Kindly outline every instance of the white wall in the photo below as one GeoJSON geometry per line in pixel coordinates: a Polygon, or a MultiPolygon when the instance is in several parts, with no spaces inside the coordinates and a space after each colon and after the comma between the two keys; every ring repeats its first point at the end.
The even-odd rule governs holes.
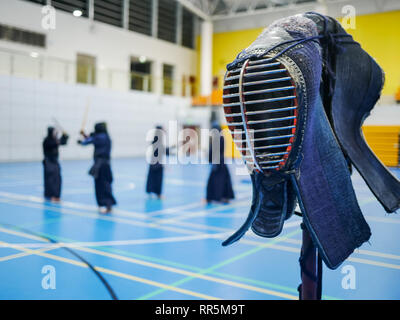
{"type": "Polygon", "coordinates": [[[88,100],[90,104],[86,128],[87,132],[92,131],[94,123],[98,121],[107,121],[110,134],[113,140],[113,157],[144,156],[148,144],[146,137],[147,132],[157,124],[161,124],[168,129],[168,120],[179,120],[178,125],[187,120],[204,125],[209,118],[209,110],[203,109],[197,111],[190,108],[190,100],[186,98],[167,96],[161,96],[137,91],[123,92],[83,85],[74,85],[8,76],[0,76],[0,161],[42,160],[42,141],[46,133],[47,126],[53,124],[52,117],[56,118],[70,135],[69,145],[61,149],[61,159],[91,158],[92,154],[92,147],[82,147],[76,144],[88,100]]]}
{"type": "Polygon", "coordinates": [[[181,97],[181,83],[182,75],[196,75],[196,51],[164,41],[83,18],[76,18],[65,12],[57,11],[55,30],[46,31],[41,27],[42,15],[40,5],[18,0],[0,0],[0,23],[47,34],[47,45],[45,49],[0,40],[0,161],[25,161],[42,159],[42,141],[46,133],[46,127],[53,124],[52,117],[56,118],[70,135],[69,145],[61,149],[61,159],[91,158],[92,154],[92,147],[84,148],[76,144],[88,98],[91,100],[86,131],[93,131],[93,124],[98,121],[106,121],[113,141],[113,157],[144,156],[148,144],[146,137],[147,132],[157,124],[162,124],[167,127],[169,120],[196,123],[205,126],[209,118],[209,109],[190,109],[190,99],[181,97]],[[153,62],[153,74],[157,79],[155,94],[129,90],[130,56],[145,56],[153,62]],[[75,64],[77,52],[97,57],[97,86],[75,85],[75,64]],[[175,96],[165,96],[161,94],[162,63],[167,63],[175,66],[175,96]],[[31,52],[40,53],[38,58],[29,57],[31,52]]]}
{"type": "MultiPolygon", "coordinates": [[[[174,94],[181,95],[181,84],[182,75],[196,75],[196,51],[171,43],[120,28],[105,24],[82,17],[76,18],[71,14],[58,10],[56,12],[56,30],[46,30],[42,28],[43,15],[41,11],[42,6],[24,1],[16,0],[0,0],[0,23],[42,33],[47,34],[47,45],[45,49],[4,41],[0,41],[0,48],[4,48],[29,52],[38,52],[41,56],[52,57],[75,62],[77,53],[89,54],[96,57],[99,74],[98,80],[100,87],[106,87],[109,80],[107,71],[102,74],[101,69],[120,71],[121,75],[114,74],[115,86],[120,89],[129,89],[128,75],[131,56],[145,56],[154,63],[153,67],[154,75],[158,80],[156,87],[156,92],[161,93],[162,64],[167,63],[175,66],[175,78],[177,82],[174,94]]],[[[28,61],[28,67],[24,59],[25,69],[38,67],[28,61]]],[[[7,67],[2,65],[6,63],[4,59],[0,65],[0,69],[7,67]]]]}
{"type": "Polygon", "coordinates": [[[400,126],[400,104],[388,104],[378,103],[374,108],[368,118],[365,120],[364,125],[379,125],[396,126],[400,126]]]}

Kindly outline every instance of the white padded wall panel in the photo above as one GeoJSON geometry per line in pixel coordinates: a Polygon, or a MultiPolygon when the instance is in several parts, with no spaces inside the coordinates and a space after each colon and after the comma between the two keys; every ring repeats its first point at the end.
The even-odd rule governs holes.
{"type": "MultiPolygon", "coordinates": [[[[95,123],[99,121],[107,121],[111,137],[113,141],[113,157],[144,156],[148,143],[146,139],[147,132],[159,124],[163,125],[168,130],[168,120],[177,120],[177,116],[190,106],[190,99],[168,96],[159,96],[152,94],[138,91],[122,92],[116,90],[102,89],[86,85],[73,85],[7,76],[2,75],[0,79],[0,127],[1,150],[0,161],[38,160],[42,159],[42,141],[46,133],[48,125],[54,125],[52,117],[56,118],[70,135],[69,145],[61,149],[61,159],[83,159],[92,158],[93,147],[80,147],[77,143],[86,106],[89,100],[90,104],[87,123],[85,128],[87,133],[91,132],[95,123]]],[[[206,115],[204,121],[208,121],[208,115],[206,115]]]]}
{"type": "Polygon", "coordinates": [[[4,52],[0,52],[0,74],[2,74],[9,75],[11,71],[11,55],[8,53],[4,52]]]}

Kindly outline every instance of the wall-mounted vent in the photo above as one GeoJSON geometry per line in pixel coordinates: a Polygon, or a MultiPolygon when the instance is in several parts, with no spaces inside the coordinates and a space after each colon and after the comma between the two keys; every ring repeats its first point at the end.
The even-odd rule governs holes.
{"type": "Polygon", "coordinates": [[[182,45],[189,48],[194,48],[194,28],[195,16],[188,10],[184,8],[183,7],[182,14],[182,45]]]}
{"type": "Polygon", "coordinates": [[[176,31],[177,9],[177,4],[175,1],[167,0],[159,0],[158,15],[158,38],[164,40],[171,42],[176,42],[176,31]]]}
{"type": "Polygon", "coordinates": [[[120,27],[122,27],[123,7],[123,0],[94,0],[94,20],[120,27]]]}
{"type": "Polygon", "coordinates": [[[52,6],[57,9],[60,10],[67,12],[72,13],[77,10],[81,11],[83,17],[88,17],[88,1],[84,0],[52,0],[51,3],[52,6]]]}
{"type": "Polygon", "coordinates": [[[4,25],[0,24],[0,40],[10,41],[44,48],[46,45],[46,35],[41,33],[34,32],[14,27],[4,25]]]}
{"type": "Polygon", "coordinates": [[[129,29],[133,31],[148,35],[151,35],[152,31],[152,11],[153,7],[152,4],[153,0],[130,0],[129,5],[129,29]]]}
{"type": "Polygon", "coordinates": [[[27,1],[39,4],[45,5],[47,4],[47,0],[24,0],[27,1]]]}

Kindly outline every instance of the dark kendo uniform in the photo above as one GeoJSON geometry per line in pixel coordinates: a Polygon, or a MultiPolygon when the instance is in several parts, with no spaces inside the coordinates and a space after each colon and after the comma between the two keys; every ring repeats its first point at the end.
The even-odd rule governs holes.
{"type": "MultiPolygon", "coordinates": [[[[151,165],[150,163],[149,168],[146,186],[146,193],[150,194],[153,193],[159,197],[162,193],[163,173],[164,169],[164,165],[158,161],[160,160],[159,155],[163,155],[169,156],[170,148],[164,146],[161,141],[158,144],[158,136],[155,136],[152,145],[153,150],[152,152],[151,165]]],[[[162,130],[162,127],[157,126],[156,130],[162,130]]]]}
{"type": "MultiPolygon", "coordinates": [[[[220,202],[226,201],[234,198],[234,192],[232,186],[230,174],[227,166],[224,162],[224,137],[221,135],[219,138],[219,150],[214,150],[219,153],[219,159],[212,159],[216,157],[214,156],[212,150],[212,138],[210,142],[209,155],[209,161],[212,165],[210,174],[207,185],[207,193],[206,198],[207,202],[215,201],[220,202]]],[[[214,129],[218,129],[220,132],[220,128],[215,127],[214,129]]]]}
{"type": "Polygon", "coordinates": [[[44,158],[43,162],[44,172],[44,197],[47,199],[56,198],[60,198],[61,190],[61,185],[62,181],[61,176],[61,170],[60,165],[58,161],[59,153],[58,149],[60,145],[67,145],[68,135],[64,134],[62,136],[60,139],[54,136],[54,132],[55,128],[49,126],[47,136],[43,142],[43,148],[44,158]]]}
{"type": "Polygon", "coordinates": [[[82,145],[94,144],[94,163],[89,172],[89,174],[93,176],[95,181],[95,191],[97,203],[99,207],[105,207],[110,208],[117,203],[112,193],[112,187],[113,177],[111,169],[110,160],[111,147],[112,143],[107,131],[106,124],[104,123],[99,123],[95,125],[95,132],[84,140],[78,142],[82,145]]]}

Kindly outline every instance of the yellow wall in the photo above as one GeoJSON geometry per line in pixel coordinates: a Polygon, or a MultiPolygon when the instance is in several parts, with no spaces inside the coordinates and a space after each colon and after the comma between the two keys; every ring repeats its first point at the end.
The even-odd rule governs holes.
{"type": "Polygon", "coordinates": [[[348,30],[353,36],[371,56],[375,58],[378,63],[384,70],[386,79],[384,88],[382,94],[394,96],[397,88],[400,86],[400,11],[389,12],[358,16],[356,18],[356,30],[348,30]]]}
{"type": "Polygon", "coordinates": [[[264,28],[259,28],[257,29],[253,29],[229,32],[219,33],[214,34],[213,39],[213,76],[219,76],[219,86],[222,87],[223,77],[226,71],[226,65],[234,60],[238,53],[251,44],[257,37],[261,32],[264,28]]]}
{"type": "MultiPolygon", "coordinates": [[[[356,18],[356,30],[347,30],[352,34],[356,41],[360,42],[363,48],[373,56],[384,70],[386,75],[386,80],[383,94],[394,95],[397,89],[400,85],[400,11],[393,11],[391,12],[380,13],[358,16],[356,18]]],[[[213,34],[213,75],[221,77],[220,86],[226,69],[226,64],[232,61],[240,51],[250,45],[262,31],[262,28],[253,29],[213,34]]],[[[197,47],[200,53],[200,42],[198,38],[197,47]]],[[[198,71],[198,80],[200,75],[198,71]]]]}
{"type": "Polygon", "coordinates": [[[380,160],[387,166],[399,166],[399,146],[400,126],[372,126],[363,126],[363,133],[368,144],[373,151],[380,160]]]}

